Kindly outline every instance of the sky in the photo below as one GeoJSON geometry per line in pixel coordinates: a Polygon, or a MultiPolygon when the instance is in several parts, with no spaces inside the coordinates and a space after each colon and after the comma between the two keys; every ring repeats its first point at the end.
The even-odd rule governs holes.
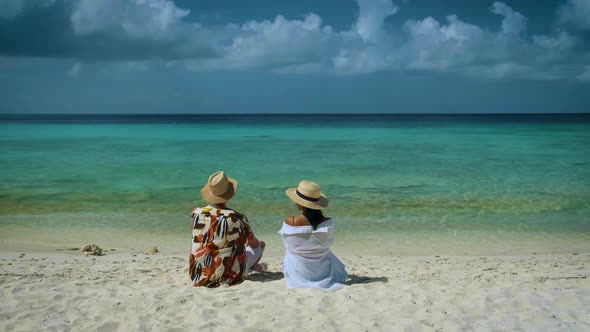
{"type": "Polygon", "coordinates": [[[473,0],[216,0],[1,0],[0,5],[0,114],[89,113],[93,114],[188,113],[466,113],[548,113],[590,112],[590,0],[513,0],[495,1],[473,0]]]}

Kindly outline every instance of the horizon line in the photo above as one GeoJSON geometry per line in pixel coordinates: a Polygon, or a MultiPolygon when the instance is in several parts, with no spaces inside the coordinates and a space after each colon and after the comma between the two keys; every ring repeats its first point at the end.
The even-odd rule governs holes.
{"type": "Polygon", "coordinates": [[[415,113],[403,112],[405,113],[358,113],[346,112],[340,113],[327,112],[323,113],[29,113],[25,114],[21,113],[0,113],[0,117],[3,116],[224,116],[228,115],[237,116],[265,115],[269,116],[284,115],[288,116],[295,115],[303,115],[307,116],[312,115],[324,116],[328,115],[361,115],[365,116],[384,115],[467,115],[526,115],[581,115],[586,114],[590,115],[590,112],[513,112],[473,113],[461,112],[425,113],[421,112],[415,113]]]}

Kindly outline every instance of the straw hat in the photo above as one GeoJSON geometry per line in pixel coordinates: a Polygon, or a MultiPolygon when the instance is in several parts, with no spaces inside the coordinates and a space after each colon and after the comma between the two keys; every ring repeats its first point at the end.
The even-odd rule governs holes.
{"type": "Polygon", "coordinates": [[[323,194],[321,193],[320,186],[316,183],[308,180],[304,180],[299,183],[298,188],[290,188],[286,190],[286,195],[292,200],[296,203],[302,206],[312,209],[319,210],[324,208],[328,206],[329,202],[328,198],[323,194]]]}
{"type": "Polygon", "coordinates": [[[222,203],[230,200],[233,196],[237,187],[238,182],[234,179],[226,176],[225,171],[217,171],[210,176],[207,183],[201,190],[201,194],[204,200],[210,203],[222,203]]]}

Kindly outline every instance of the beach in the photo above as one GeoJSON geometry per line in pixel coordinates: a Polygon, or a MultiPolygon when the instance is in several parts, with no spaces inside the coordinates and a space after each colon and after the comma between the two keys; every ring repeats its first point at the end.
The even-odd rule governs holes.
{"type": "Polygon", "coordinates": [[[437,331],[590,331],[590,0],[518,1],[355,0],[351,1],[25,0],[0,0],[0,332],[73,331],[251,331],[390,332],[437,331]],[[316,287],[288,289],[288,285],[316,287]]]}
{"type": "Polygon", "coordinates": [[[371,115],[236,115],[204,116],[100,116],[0,117],[0,284],[0,331],[139,331],[232,330],[261,331],[516,331],[582,331],[590,329],[590,130],[590,117],[546,115],[427,116],[371,115]],[[230,207],[246,214],[256,235],[268,244],[262,261],[268,268],[263,274],[254,272],[241,285],[211,289],[192,287],[187,270],[190,239],[189,212],[203,204],[199,191],[209,175],[221,168],[240,182],[230,207]],[[331,201],[325,213],[337,223],[333,252],[344,262],[350,275],[346,287],[331,294],[311,289],[287,289],[282,273],[283,245],[278,232],[285,217],[298,211],[284,193],[286,188],[296,186],[302,178],[318,182],[331,201]],[[104,250],[101,256],[83,256],[80,250],[85,244],[97,244],[104,250]],[[224,158],[214,158],[202,152],[214,146],[224,158]],[[149,247],[158,247],[159,253],[146,254],[149,247]]]}
{"type": "Polygon", "coordinates": [[[186,331],[190,330],[217,331],[239,330],[244,331],[466,331],[582,331],[590,329],[590,251],[580,253],[507,256],[372,256],[354,255],[340,256],[350,275],[345,287],[333,293],[312,289],[288,289],[282,276],[282,256],[276,255],[262,259],[269,266],[264,273],[252,272],[248,280],[239,285],[212,289],[192,287],[187,272],[187,255],[181,252],[148,254],[143,250],[132,252],[107,251],[104,256],[84,256],[78,251],[34,253],[3,252],[0,259],[1,282],[0,331],[83,331],[186,331]]]}

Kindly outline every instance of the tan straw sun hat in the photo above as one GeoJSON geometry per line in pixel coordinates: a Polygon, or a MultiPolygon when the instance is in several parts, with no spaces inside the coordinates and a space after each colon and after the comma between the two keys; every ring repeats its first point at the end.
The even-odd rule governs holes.
{"type": "Polygon", "coordinates": [[[210,176],[207,183],[201,190],[201,194],[204,200],[210,203],[222,203],[230,200],[233,196],[237,187],[238,182],[234,179],[227,176],[224,171],[217,171],[210,176]]]}
{"type": "Polygon", "coordinates": [[[329,202],[328,198],[321,192],[320,187],[317,183],[308,180],[304,180],[299,183],[298,188],[290,188],[286,190],[286,195],[292,200],[296,203],[302,206],[312,209],[319,210],[324,208],[328,206],[329,202]]]}

